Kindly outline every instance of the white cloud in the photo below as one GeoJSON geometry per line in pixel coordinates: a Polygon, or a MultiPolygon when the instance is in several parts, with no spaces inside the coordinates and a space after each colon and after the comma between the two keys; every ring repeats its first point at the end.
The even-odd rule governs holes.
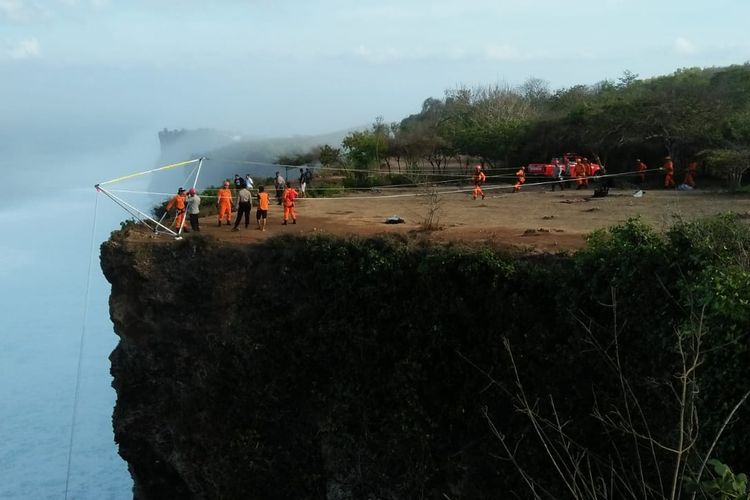
{"type": "Polygon", "coordinates": [[[687,39],[682,37],[678,37],[673,44],[674,49],[678,54],[687,55],[695,54],[697,52],[697,48],[691,41],[687,39]]]}
{"type": "Polygon", "coordinates": [[[0,0],[0,15],[10,20],[15,21],[22,19],[25,15],[25,6],[23,0],[0,0]]]}
{"type": "Polygon", "coordinates": [[[7,55],[12,59],[19,60],[32,59],[41,57],[41,48],[39,42],[35,37],[23,40],[14,46],[13,46],[7,51],[7,55]]]}

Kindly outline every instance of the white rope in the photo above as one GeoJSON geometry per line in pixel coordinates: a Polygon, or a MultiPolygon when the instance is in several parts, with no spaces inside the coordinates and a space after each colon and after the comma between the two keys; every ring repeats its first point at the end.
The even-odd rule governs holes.
{"type": "MultiPolygon", "coordinates": [[[[302,200],[328,201],[333,200],[364,200],[398,198],[428,196],[433,193],[427,192],[425,193],[374,194],[370,196],[323,197],[306,197],[300,199],[302,200]]],[[[524,187],[528,187],[552,185],[558,185],[562,182],[567,183],[572,183],[578,180],[574,177],[567,177],[561,181],[559,180],[549,180],[525,183],[520,186],[524,187]]],[[[635,176],[648,171],[641,172],[628,172],[586,177],[586,179],[596,183],[600,179],[616,177],[635,176]]],[[[134,194],[172,196],[175,193],[167,193],[146,191],[124,190],[113,190],[110,192],[116,192],[134,194]]],[[[372,192],[380,189],[389,188],[395,189],[397,185],[368,188],[328,188],[328,189],[340,191],[353,190],[364,190],[372,192]]],[[[509,184],[493,185],[486,185],[482,186],[483,191],[492,191],[512,188],[514,183],[509,184]]],[[[439,194],[453,194],[473,192],[473,187],[445,190],[438,190],[439,194]]],[[[201,198],[216,198],[216,196],[210,195],[201,195],[201,198]]],[[[440,183],[440,181],[432,183],[428,183],[419,184],[428,186],[440,183]]],[[[647,170],[651,172],[663,170],[658,168],[647,170]]],[[[410,185],[405,185],[401,190],[410,185]]]]}

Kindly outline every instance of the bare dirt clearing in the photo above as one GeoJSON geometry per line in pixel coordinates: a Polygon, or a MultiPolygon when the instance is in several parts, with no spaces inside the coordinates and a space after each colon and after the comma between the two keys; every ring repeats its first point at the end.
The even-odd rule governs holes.
{"type": "Polygon", "coordinates": [[[241,223],[239,232],[232,232],[230,226],[217,227],[216,216],[203,217],[200,222],[202,234],[214,236],[228,242],[254,242],[282,233],[319,233],[373,235],[394,233],[419,236],[436,241],[484,243],[500,246],[530,247],[548,251],[579,248],[584,245],[584,236],[595,229],[607,227],[637,216],[657,229],[666,229],[678,219],[690,220],[728,211],[750,215],[750,194],[730,195],[722,192],[701,190],[691,191],[647,190],[641,198],[634,198],[635,189],[612,189],[608,197],[592,198],[592,190],[554,192],[531,189],[514,194],[486,189],[487,197],[483,200],[472,200],[469,193],[448,193],[439,195],[437,204],[431,204],[424,191],[410,190],[360,194],[331,198],[305,198],[297,200],[298,223],[281,226],[283,211],[279,205],[271,204],[266,232],[256,230],[254,207],[248,230],[241,223]],[[424,231],[423,226],[429,210],[436,207],[440,230],[424,231]],[[404,224],[385,224],[386,217],[397,215],[404,219],[404,224]]]}

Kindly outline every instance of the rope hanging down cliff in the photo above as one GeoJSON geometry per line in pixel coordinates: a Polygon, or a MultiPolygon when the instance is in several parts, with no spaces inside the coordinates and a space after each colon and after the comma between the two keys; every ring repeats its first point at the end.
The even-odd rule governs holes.
{"type": "Polygon", "coordinates": [[[64,499],[67,500],[69,496],[69,492],[73,450],[79,400],[83,353],[85,344],[85,337],[88,314],[89,295],[93,268],[93,263],[98,205],[99,194],[95,197],[90,242],[90,250],[87,275],[84,295],[81,334],[80,334],[73,403],[67,457],[65,487],[64,499]]]}

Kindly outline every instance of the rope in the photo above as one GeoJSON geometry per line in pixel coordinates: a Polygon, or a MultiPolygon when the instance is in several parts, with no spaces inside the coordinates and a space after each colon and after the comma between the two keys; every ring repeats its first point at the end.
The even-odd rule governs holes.
{"type": "Polygon", "coordinates": [[[95,199],[90,242],[90,251],[85,291],[84,296],[82,326],[79,343],[78,360],[76,372],[76,379],[68,447],[65,488],[64,498],[67,500],[69,496],[69,491],[72,460],[72,456],[80,392],[80,386],[83,354],[88,313],[88,304],[93,265],[93,259],[96,229],[96,222],[99,196],[97,192],[95,199]]]}
{"type": "MultiPolygon", "coordinates": [[[[432,193],[401,193],[394,194],[371,196],[348,196],[344,198],[329,197],[325,198],[307,197],[301,199],[305,200],[314,200],[318,201],[342,199],[351,200],[363,200],[389,198],[397,198],[426,196],[432,193]]],[[[417,186],[429,186],[454,181],[437,181],[411,184],[395,185],[366,188],[339,188],[335,187],[329,188],[313,188],[317,190],[323,190],[327,189],[339,191],[371,191],[382,189],[393,189],[402,187],[417,186]]],[[[645,172],[653,172],[661,170],[660,167],[641,172],[628,172],[587,177],[586,179],[595,182],[600,179],[616,177],[635,176],[645,172]]],[[[113,188],[112,192],[135,194],[169,196],[173,196],[175,193],[167,193],[146,191],[124,190],[114,190],[113,188]]],[[[524,183],[523,187],[541,186],[558,184],[562,181],[556,180],[545,180],[536,182],[524,183]]],[[[450,194],[472,192],[474,187],[472,187],[450,190],[439,190],[439,194],[450,194]]],[[[500,184],[502,185],[483,186],[483,190],[487,191],[491,191],[513,187],[513,184],[500,184]]],[[[561,182],[571,183],[576,181],[576,177],[567,177],[561,182]]],[[[216,198],[216,196],[210,195],[199,195],[203,198],[216,198]]]]}
{"type": "Polygon", "coordinates": [[[192,159],[194,160],[185,161],[171,164],[140,172],[138,172],[124,176],[113,179],[99,183],[101,186],[133,178],[155,172],[169,169],[181,166],[200,161],[200,159],[192,159]]]}

